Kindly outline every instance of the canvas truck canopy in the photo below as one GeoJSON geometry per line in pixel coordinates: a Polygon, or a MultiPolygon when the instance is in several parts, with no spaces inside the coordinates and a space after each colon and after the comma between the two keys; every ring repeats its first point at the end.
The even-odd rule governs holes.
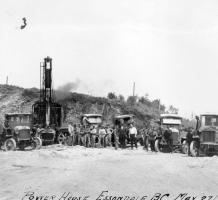
{"type": "Polygon", "coordinates": [[[134,115],[128,114],[124,115],[118,115],[114,117],[114,123],[117,125],[119,125],[121,122],[122,119],[124,122],[125,123],[129,123],[133,122],[134,115]]]}
{"type": "Polygon", "coordinates": [[[181,125],[182,123],[182,117],[176,114],[161,114],[160,118],[161,120],[161,124],[166,125],[181,125]]]}
{"type": "Polygon", "coordinates": [[[84,123],[93,124],[101,124],[102,122],[102,115],[100,114],[84,114],[83,116],[82,114],[81,120],[84,125],[84,123]]]}

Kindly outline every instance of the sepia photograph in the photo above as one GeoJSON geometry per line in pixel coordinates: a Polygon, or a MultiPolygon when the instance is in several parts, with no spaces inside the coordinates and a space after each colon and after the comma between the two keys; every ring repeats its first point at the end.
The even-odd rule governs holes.
{"type": "Polygon", "coordinates": [[[214,0],[61,0],[0,0],[0,164],[0,200],[218,200],[218,49],[218,1],[214,0]]]}

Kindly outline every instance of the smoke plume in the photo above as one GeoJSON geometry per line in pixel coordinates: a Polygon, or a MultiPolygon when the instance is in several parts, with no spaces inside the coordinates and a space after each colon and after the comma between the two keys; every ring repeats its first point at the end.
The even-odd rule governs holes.
{"type": "Polygon", "coordinates": [[[55,92],[56,99],[58,100],[62,100],[66,98],[70,97],[71,93],[72,92],[77,90],[80,84],[80,80],[78,79],[74,82],[69,82],[63,85],[59,86],[55,92]]]}
{"type": "Polygon", "coordinates": [[[80,80],[78,79],[74,82],[69,82],[61,86],[59,86],[57,90],[67,92],[72,92],[74,89],[74,91],[78,89],[80,82],[80,80]]]}

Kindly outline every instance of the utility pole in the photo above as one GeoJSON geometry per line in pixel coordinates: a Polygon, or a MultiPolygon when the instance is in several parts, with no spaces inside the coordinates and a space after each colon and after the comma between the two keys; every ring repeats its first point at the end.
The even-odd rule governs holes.
{"type": "Polygon", "coordinates": [[[133,97],[135,97],[135,81],[133,84],[133,97]]]}
{"type": "Polygon", "coordinates": [[[6,85],[8,85],[8,75],[6,78],[6,85]]]}
{"type": "Polygon", "coordinates": [[[161,103],[159,98],[158,103],[158,107],[160,113],[161,111],[161,103]]]}

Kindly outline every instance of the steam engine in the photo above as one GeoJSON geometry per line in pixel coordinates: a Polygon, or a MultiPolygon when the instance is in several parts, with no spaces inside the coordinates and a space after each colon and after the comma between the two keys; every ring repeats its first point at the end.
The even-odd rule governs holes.
{"type": "Polygon", "coordinates": [[[55,141],[57,134],[58,129],[61,127],[63,119],[63,111],[62,107],[59,103],[55,102],[55,98],[54,93],[52,86],[52,59],[49,57],[46,58],[44,58],[44,61],[42,65],[40,65],[40,96],[39,100],[34,103],[32,107],[33,119],[33,125],[38,128],[37,129],[37,133],[44,143],[52,143],[55,141]]]}

